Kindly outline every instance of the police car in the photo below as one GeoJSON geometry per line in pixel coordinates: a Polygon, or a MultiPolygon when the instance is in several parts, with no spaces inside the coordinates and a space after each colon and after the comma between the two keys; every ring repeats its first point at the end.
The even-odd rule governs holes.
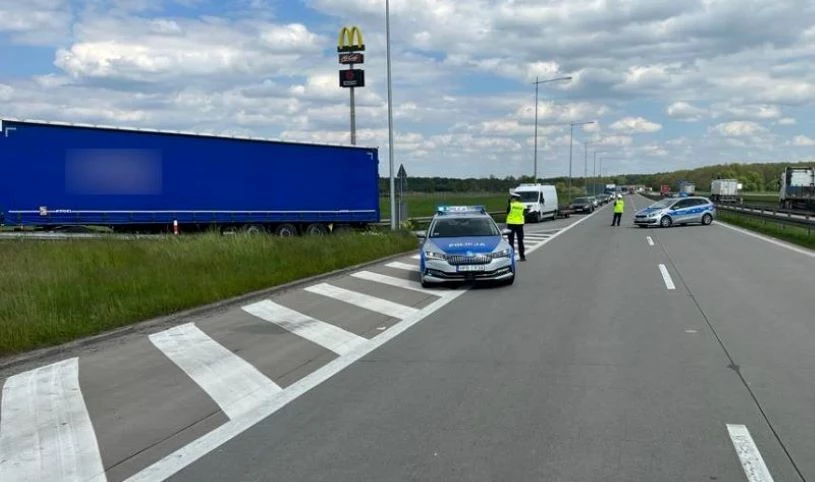
{"type": "Polygon", "coordinates": [[[634,217],[634,224],[644,228],[650,225],[657,225],[663,227],[669,227],[675,224],[699,223],[703,225],[710,225],[716,214],[716,207],[709,199],[699,196],[687,196],[676,198],[665,198],[636,213],[634,217]]]}
{"type": "Polygon", "coordinates": [[[514,281],[516,270],[515,251],[503,237],[510,231],[501,229],[487,212],[483,206],[439,206],[426,231],[420,231],[416,233],[420,240],[420,275],[422,287],[427,287],[448,282],[477,281],[488,281],[511,285],[514,281]]]}

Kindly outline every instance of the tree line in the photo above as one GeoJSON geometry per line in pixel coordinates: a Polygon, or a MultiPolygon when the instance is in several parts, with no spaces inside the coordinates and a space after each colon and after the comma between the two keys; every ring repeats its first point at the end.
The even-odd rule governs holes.
{"type": "MultiPolygon", "coordinates": [[[[597,182],[604,184],[641,185],[658,190],[660,185],[667,184],[675,191],[680,180],[694,182],[698,191],[709,191],[711,181],[715,179],[737,179],[742,183],[745,192],[755,192],[776,191],[780,190],[780,176],[786,167],[815,167],[812,163],[767,163],[745,164],[733,163],[701,167],[695,169],[649,174],[628,174],[585,179],[581,177],[572,177],[572,185],[575,190],[582,191],[587,185],[597,182]]],[[[487,178],[411,177],[407,177],[404,192],[439,193],[471,193],[475,192],[492,193],[506,192],[521,183],[530,183],[535,180],[530,176],[498,178],[494,175],[487,178]]],[[[538,182],[556,185],[559,190],[567,191],[568,177],[540,178],[538,182]]],[[[380,190],[383,195],[387,195],[389,191],[389,178],[380,178],[380,190]]],[[[396,184],[397,193],[401,190],[398,178],[396,184]]]]}

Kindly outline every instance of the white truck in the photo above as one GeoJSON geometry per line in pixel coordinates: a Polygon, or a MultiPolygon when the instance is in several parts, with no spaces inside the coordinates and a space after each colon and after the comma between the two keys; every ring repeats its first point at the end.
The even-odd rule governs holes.
{"type": "Polygon", "coordinates": [[[737,179],[716,179],[711,182],[711,186],[710,191],[711,193],[710,200],[716,203],[721,202],[741,202],[741,198],[740,193],[743,186],[737,179]]]}
{"type": "Polygon", "coordinates": [[[799,168],[787,167],[781,175],[780,185],[779,204],[782,209],[798,209],[815,210],[815,167],[809,168],[799,168]]]}
{"type": "Polygon", "coordinates": [[[510,189],[510,193],[515,192],[520,196],[520,200],[528,208],[527,221],[540,222],[546,218],[554,220],[558,214],[558,197],[556,187],[553,185],[530,183],[522,183],[513,189],[510,189]]]}

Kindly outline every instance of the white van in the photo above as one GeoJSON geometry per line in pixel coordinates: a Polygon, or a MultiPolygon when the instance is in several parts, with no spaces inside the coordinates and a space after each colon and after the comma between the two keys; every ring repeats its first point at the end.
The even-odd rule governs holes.
{"type": "Polygon", "coordinates": [[[529,211],[527,215],[527,221],[541,222],[544,219],[549,218],[553,220],[556,218],[558,210],[558,201],[557,192],[555,186],[551,185],[527,183],[523,183],[513,189],[510,189],[510,193],[515,192],[520,195],[520,201],[525,204],[529,211]]]}

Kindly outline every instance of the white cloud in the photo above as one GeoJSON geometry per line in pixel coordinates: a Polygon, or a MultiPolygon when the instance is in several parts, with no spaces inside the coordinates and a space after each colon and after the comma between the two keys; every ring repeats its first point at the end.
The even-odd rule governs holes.
{"type": "Polygon", "coordinates": [[[614,130],[630,134],[635,133],[651,133],[656,132],[662,129],[662,127],[659,123],[652,122],[642,117],[627,117],[620,119],[611,124],[610,128],[614,130]]]}
{"type": "Polygon", "coordinates": [[[721,136],[728,137],[740,137],[753,136],[767,132],[766,128],[755,122],[749,121],[735,121],[731,122],[721,123],[712,127],[710,131],[721,136]]]}
{"type": "Polygon", "coordinates": [[[815,145],[815,140],[807,136],[801,135],[796,135],[793,140],[793,145],[798,146],[811,146],[815,145]]]}
{"type": "MultiPolygon", "coordinates": [[[[544,175],[562,175],[568,160],[569,122],[598,121],[574,128],[574,144],[591,141],[595,149],[625,153],[628,160],[615,166],[638,171],[663,170],[750,156],[754,160],[794,160],[809,138],[776,135],[774,131],[814,121],[815,83],[815,1],[753,2],[749,9],[737,0],[602,2],[594,0],[470,0],[466,2],[427,0],[391,0],[394,117],[397,155],[415,175],[527,174],[534,142],[534,80],[571,75],[574,79],[539,85],[538,140],[544,175]]],[[[338,27],[352,20],[363,29],[366,46],[366,87],[356,91],[358,143],[380,146],[383,167],[387,165],[387,121],[382,3],[369,0],[302,0],[303,5],[328,16],[317,20],[289,1],[239,0],[226,6],[194,0],[34,0],[0,5],[0,31],[8,43],[0,46],[12,56],[0,78],[0,98],[6,115],[215,132],[233,132],[312,141],[348,142],[348,91],[338,87],[335,41],[338,27]],[[16,49],[23,44],[46,46],[36,51],[16,49]]]]}
{"type": "Polygon", "coordinates": [[[695,106],[685,101],[678,101],[673,103],[666,108],[666,114],[671,117],[681,120],[692,122],[698,121],[706,114],[706,110],[695,106]]]}

